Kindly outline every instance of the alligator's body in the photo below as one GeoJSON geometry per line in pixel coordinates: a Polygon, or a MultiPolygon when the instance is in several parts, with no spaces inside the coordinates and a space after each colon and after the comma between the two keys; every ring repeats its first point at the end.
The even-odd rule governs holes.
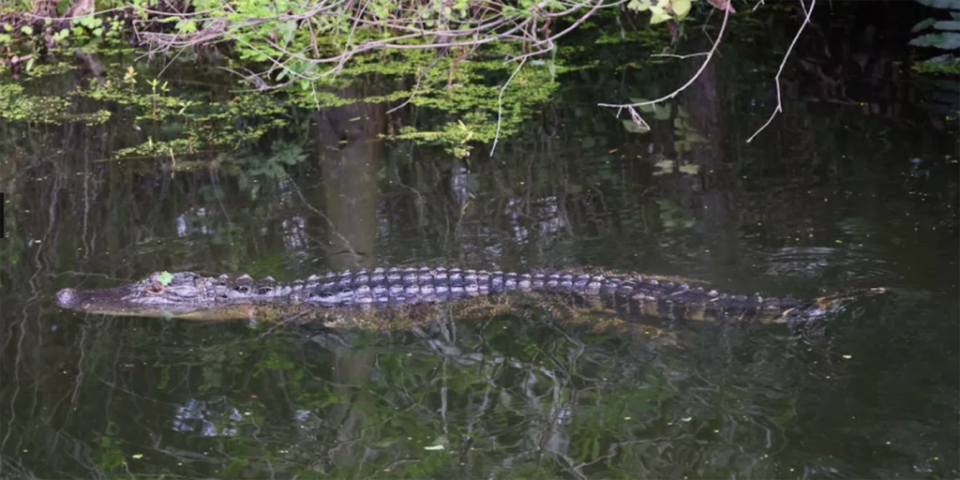
{"type": "Polygon", "coordinates": [[[763,323],[793,323],[821,317],[846,297],[834,296],[803,302],[792,298],[762,298],[758,296],[732,296],[701,288],[633,275],[587,275],[568,272],[547,274],[535,272],[523,274],[423,267],[413,268],[334,273],[288,283],[280,283],[269,277],[257,281],[246,275],[239,277],[204,277],[190,272],[174,273],[158,272],[141,281],[113,288],[94,290],[63,289],[57,295],[57,304],[63,308],[99,314],[210,320],[251,319],[278,321],[296,317],[318,319],[335,326],[392,328],[400,317],[408,322],[425,308],[472,298],[491,299],[502,307],[512,295],[567,300],[637,317],[683,318],[697,320],[751,320],[763,323]]]}

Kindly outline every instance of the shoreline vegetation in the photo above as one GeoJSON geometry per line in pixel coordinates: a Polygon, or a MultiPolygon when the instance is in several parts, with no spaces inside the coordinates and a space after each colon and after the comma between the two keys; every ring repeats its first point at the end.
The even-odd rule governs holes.
{"type": "MultiPolygon", "coordinates": [[[[88,37],[122,38],[148,56],[175,56],[184,51],[226,46],[237,63],[222,67],[244,79],[254,92],[291,88],[311,91],[316,109],[322,108],[317,89],[333,86],[348,65],[363,62],[358,57],[378,54],[384,62],[403,60],[408,52],[430,52],[433,58],[415,72],[416,83],[407,100],[392,110],[401,108],[415,99],[422,81],[443,59],[451,86],[460,63],[466,59],[498,58],[510,72],[497,93],[497,121],[491,138],[493,154],[502,129],[505,92],[527,63],[550,64],[551,74],[555,74],[558,41],[598,16],[647,18],[651,28],[663,23],[675,42],[684,20],[696,9],[707,12],[708,22],[714,10],[723,13],[719,30],[708,51],[679,56],[683,58],[702,57],[701,67],[676,90],[657,99],[626,103],[602,103],[598,105],[628,116],[637,129],[650,129],[639,110],[674,98],[696,80],[713,58],[721,42],[731,14],[736,12],[731,0],[589,0],[578,2],[555,0],[504,2],[485,0],[419,1],[396,3],[385,0],[355,0],[298,2],[285,0],[226,2],[219,0],[195,0],[152,4],[138,0],[96,4],[91,0],[74,0],[68,4],[51,0],[22,1],[0,14],[0,44],[6,47],[5,65],[16,71],[23,66],[30,68],[41,52],[88,37]],[[11,45],[33,37],[30,53],[14,54],[11,45]]],[[[817,0],[802,4],[806,16],[784,58],[784,63],[811,16],[817,0]]],[[[783,109],[779,102],[770,119],[783,109]]]]}
{"type": "MultiPolygon", "coordinates": [[[[140,0],[12,0],[0,7],[0,75],[10,74],[14,79],[43,65],[54,68],[67,57],[94,79],[93,83],[79,85],[77,95],[141,106],[141,116],[157,121],[167,116],[187,115],[197,104],[168,96],[163,73],[178,60],[203,59],[229,75],[230,93],[236,100],[261,93],[287,104],[316,111],[360,103],[387,103],[387,115],[411,106],[429,108],[447,118],[429,129],[400,126],[383,135],[388,138],[443,145],[451,155],[464,159],[480,143],[494,156],[500,139],[510,136],[562,87],[556,76],[592,65],[569,61],[580,33],[600,30],[615,41],[638,37],[649,52],[638,55],[645,60],[624,62],[624,70],[671,62],[682,71],[642,98],[613,93],[593,106],[610,111],[630,133],[644,133],[672,107],[669,103],[694,84],[718,59],[728,36],[749,30],[750,14],[761,9],[779,9],[794,20],[786,42],[770,57],[769,74],[774,98],[744,141],[751,144],[784,110],[781,80],[818,7],[818,0],[804,0],[795,5],[768,5],[727,0],[517,0],[416,0],[399,3],[387,0],[186,0],[155,2],[140,0]],[[129,65],[109,76],[100,57],[127,48],[136,59],[159,59],[165,65],[150,79],[129,65]],[[700,51],[677,51],[680,37],[704,36],[700,51]]],[[[944,53],[916,61],[912,68],[924,74],[943,75],[960,70],[956,53],[960,48],[960,11],[952,1],[914,0],[932,13],[913,28],[915,47],[944,53]]],[[[193,132],[172,145],[148,143],[120,155],[173,157],[203,150],[205,133],[193,132]]],[[[46,99],[11,110],[3,118],[60,121],[55,109],[64,99],[46,99]]],[[[73,119],[91,123],[109,118],[100,110],[73,119]]],[[[8,84],[0,97],[12,102],[22,91],[8,84]]],[[[251,135],[227,136],[228,144],[261,137],[263,131],[251,135]]],[[[270,113],[280,113],[268,105],[260,105],[270,113]]]]}

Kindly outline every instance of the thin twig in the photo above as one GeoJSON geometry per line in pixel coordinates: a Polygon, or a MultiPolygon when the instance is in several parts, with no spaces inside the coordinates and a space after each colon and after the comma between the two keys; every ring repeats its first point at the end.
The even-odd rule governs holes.
{"type": "Polygon", "coordinates": [[[780,78],[786,63],[793,49],[804,29],[809,22],[817,0],[811,0],[810,8],[808,10],[803,0],[799,0],[806,14],[803,24],[799,28],[795,36],[783,58],[775,78],[775,82],[777,98],[777,106],[771,114],[769,118],[745,143],[749,143],[763,130],[770,124],[777,114],[782,112],[782,104],[780,78]]]}
{"type": "Polygon", "coordinates": [[[418,76],[413,91],[408,99],[399,105],[385,112],[388,115],[396,111],[401,109],[410,103],[415,98],[419,91],[422,81],[426,76],[438,62],[441,57],[437,55],[433,62],[418,76]]]}
{"type": "Polygon", "coordinates": [[[498,142],[499,134],[501,128],[502,112],[502,98],[507,87],[526,62],[526,58],[524,58],[517,67],[505,83],[500,90],[498,97],[498,108],[497,127],[490,154],[492,158],[498,142]]]}
{"type": "Polygon", "coordinates": [[[671,54],[652,54],[651,57],[665,57],[681,59],[694,58],[692,57],[704,56],[709,54],[709,52],[698,52],[700,53],[687,54],[683,55],[671,54]]]}
{"type": "MultiPolygon", "coordinates": [[[[257,85],[263,90],[289,85],[292,81],[306,77],[319,78],[340,72],[348,61],[358,55],[376,50],[438,49],[465,47],[476,47],[496,41],[518,42],[532,46],[531,52],[509,59],[522,62],[527,58],[547,54],[555,48],[555,41],[573,31],[600,9],[620,6],[629,0],[586,0],[579,2],[558,2],[569,9],[559,12],[548,12],[540,4],[533,7],[524,15],[504,15],[505,8],[498,9],[494,15],[482,15],[458,21],[452,20],[436,30],[428,30],[408,23],[409,18],[403,16],[387,19],[367,19],[367,2],[358,13],[343,12],[353,23],[346,47],[337,54],[324,58],[317,47],[313,25],[308,25],[311,32],[312,58],[301,52],[289,51],[286,46],[267,40],[268,45],[280,53],[276,56],[265,56],[272,66],[266,73],[257,75],[262,78],[277,69],[286,69],[284,64],[289,60],[301,61],[312,65],[332,64],[326,72],[286,72],[293,78],[274,86],[257,85]],[[536,27],[539,19],[564,16],[586,8],[586,12],[558,33],[541,37],[536,27]],[[393,33],[390,38],[370,39],[352,46],[353,34],[358,27],[368,25],[384,28],[393,33]],[[429,37],[435,40],[422,43],[407,42],[429,37]]],[[[236,35],[240,32],[271,21],[310,20],[318,14],[332,14],[334,9],[354,0],[322,0],[307,11],[299,13],[287,13],[271,17],[251,18],[236,22],[227,21],[213,11],[173,14],[177,18],[188,18],[197,23],[209,23],[206,27],[190,35],[144,32],[143,38],[154,45],[149,54],[188,48],[207,43],[215,43],[232,40],[259,53],[264,53],[236,35]]],[[[413,10],[400,6],[398,11],[416,14],[413,10]]],[[[490,0],[487,5],[495,7],[501,3],[490,0]]],[[[233,9],[226,5],[225,11],[235,13],[233,9]]],[[[155,14],[162,16],[162,12],[150,10],[155,14]]]]}
{"type": "Polygon", "coordinates": [[[669,94],[660,98],[654,100],[628,104],[611,104],[601,103],[597,106],[620,109],[627,108],[631,108],[655,104],[675,97],[681,92],[690,86],[703,72],[715,53],[723,37],[724,32],[728,22],[729,14],[729,9],[725,9],[724,14],[723,21],[717,38],[703,63],[694,75],[681,87],[669,94]]]}

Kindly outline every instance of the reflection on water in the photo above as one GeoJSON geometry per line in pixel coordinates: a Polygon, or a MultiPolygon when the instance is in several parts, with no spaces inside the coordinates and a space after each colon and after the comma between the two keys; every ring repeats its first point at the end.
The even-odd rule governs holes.
{"type": "MultiPolygon", "coordinates": [[[[117,126],[44,128],[4,123],[0,144],[7,191],[10,234],[3,242],[0,403],[0,477],[93,478],[134,475],[232,478],[461,477],[473,478],[582,477],[714,478],[873,477],[956,477],[959,446],[955,429],[958,386],[957,159],[950,125],[887,96],[888,87],[851,105],[850,90],[820,89],[814,79],[842,71],[823,59],[803,64],[801,78],[788,78],[786,114],[752,145],[742,143],[768,112],[761,81],[736,64],[716,63],[645,137],[630,133],[606,113],[582,107],[620,88],[603,69],[578,72],[577,88],[534,124],[488,159],[478,148],[468,160],[452,159],[440,149],[380,142],[386,115],[383,105],[346,107],[313,115],[308,128],[281,132],[282,141],[243,153],[246,170],[199,169],[173,173],[149,161],[100,162],[125,144],[117,126]],[[286,328],[245,322],[211,323],[78,316],[54,309],[49,298],[59,288],[111,285],[161,269],[240,273],[285,279],[345,268],[417,264],[514,269],[584,265],[695,278],[734,293],[808,296],[860,287],[887,286],[894,294],[862,300],[810,329],[623,321],[610,311],[567,310],[553,303],[439,308],[427,329],[389,332],[333,331],[314,325],[286,328]]],[[[925,95],[910,79],[884,77],[891,69],[871,68],[873,83],[925,95]]],[[[867,56],[855,61],[887,65],[892,60],[867,56]]],[[[825,46],[798,53],[815,59],[825,46]]]]}

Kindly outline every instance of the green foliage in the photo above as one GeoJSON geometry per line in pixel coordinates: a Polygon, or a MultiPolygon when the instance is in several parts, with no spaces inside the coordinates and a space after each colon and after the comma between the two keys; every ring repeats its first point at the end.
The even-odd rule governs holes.
{"type": "MultiPolygon", "coordinates": [[[[924,35],[915,39],[910,42],[911,45],[923,47],[933,47],[945,50],[953,50],[960,49],[960,33],[950,32],[939,32],[924,35]]],[[[955,23],[960,27],[960,22],[937,22],[934,24],[936,29],[943,29],[940,25],[947,23],[951,24],[955,23]]]]}
{"type": "Polygon", "coordinates": [[[102,18],[93,15],[89,15],[84,17],[78,17],[73,19],[73,24],[78,27],[82,27],[84,30],[77,30],[79,35],[83,34],[85,30],[95,37],[101,37],[103,34],[103,28],[104,22],[102,18]]]}
{"type": "Polygon", "coordinates": [[[690,12],[693,0],[630,0],[626,7],[630,10],[640,12],[644,12],[649,11],[651,15],[650,24],[653,25],[670,20],[682,21],[690,12]]]}
{"type": "MultiPolygon", "coordinates": [[[[98,9],[121,4],[132,7],[138,17],[173,26],[177,38],[169,40],[175,48],[191,46],[193,36],[232,43],[232,53],[227,60],[230,66],[264,73],[248,79],[256,85],[279,84],[287,87],[274,93],[280,101],[309,108],[335,107],[357,102],[379,103],[408,100],[411,107],[425,110],[428,121],[391,133],[390,138],[440,145],[456,156],[467,156],[473,144],[511,136],[526,118],[557,89],[556,77],[567,71],[553,49],[548,60],[531,59],[509,85],[504,86],[519,62],[503,62],[503,57],[517,57],[529,53],[529,43],[524,49],[514,36],[473,49],[454,47],[438,60],[432,43],[439,38],[430,32],[471,30],[495,22],[523,22],[570,9],[568,5],[553,0],[543,1],[523,0],[496,10],[477,0],[419,1],[404,9],[387,0],[334,4],[317,13],[317,4],[285,0],[244,0],[225,7],[221,0],[189,0],[194,16],[164,15],[151,10],[148,2],[99,2],[98,9]],[[417,87],[387,89],[359,98],[349,98],[336,92],[367,81],[373,76],[386,76],[391,81],[417,80],[417,87]],[[401,50],[383,50],[378,42],[409,48],[401,50]],[[407,38],[411,28],[424,34],[407,38]],[[490,60],[471,60],[482,56],[490,60]]],[[[193,108],[171,97],[152,79],[150,98],[137,91],[137,72],[130,70],[121,81],[115,77],[78,95],[97,100],[138,107],[137,121],[170,121],[177,116],[185,117],[184,134],[172,139],[154,133],[143,143],[120,152],[122,156],[173,156],[193,153],[198,148],[242,143],[263,136],[265,129],[255,128],[242,134],[228,131],[214,141],[208,133],[196,131],[206,118],[190,118],[193,108]],[[116,87],[122,82],[128,91],[116,87]]],[[[119,19],[107,15],[97,14],[74,18],[69,28],[53,31],[52,42],[63,47],[86,45],[115,37],[121,26],[119,19]]],[[[693,0],[633,0],[633,10],[651,10],[655,23],[669,19],[682,20],[692,10],[693,0]]],[[[463,41],[494,39],[501,32],[492,30],[457,39],[463,41]]],[[[0,37],[0,43],[13,38],[0,37]]]]}
{"type": "Polygon", "coordinates": [[[71,103],[70,98],[52,95],[25,95],[23,85],[5,83],[0,85],[0,101],[5,107],[0,110],[0,119],[41,124],[56,124],[72,122],[79,122],[88,125],[102,124],[109,120],[111,115],[109,111],[104,109],[80,113],[70,111],[71,103]]]}
{"type": "Polygon", "coordinates": [[[228,101],[203,103],[165,94],[168,89],[167,84],[154,79],[146,81],[150,88],[150,94],[135,94],[136,74],[132,67],[125,72],[122,82],[107,81],[103,83],[91,82],[88,88],[79,90],[77,95],[96,100],[134,107],[137,112],[136,119],[137,123],[149,121],[180,122],[177,138],[156,141],[150,136],[144,144],[119,150],[116,156],[163,156],[192,154],[202,150],[224,147],[231,148],[259,138],[269,131],[286,123],[283,119],[275,117],[285,109],[268,97],[257,94],[242,94],[228,101]],[[239,122],[244,118],[250,118],[252,122],[239,122]]]}
{"type": "Polygon", "coordinates": [[[932,17],[923,20],[913,27],[913,33],[919,33],[931,28],[935,31],[921,35],[910,41],[910,45],[949,51],[917,63],[914,67],[916,70],[927,73],[960,74],[960,22],[960,3],[952,0],[916,0],[920,3],[932,8],[949,11],[950,20],[943,20],[932,17]]]}

